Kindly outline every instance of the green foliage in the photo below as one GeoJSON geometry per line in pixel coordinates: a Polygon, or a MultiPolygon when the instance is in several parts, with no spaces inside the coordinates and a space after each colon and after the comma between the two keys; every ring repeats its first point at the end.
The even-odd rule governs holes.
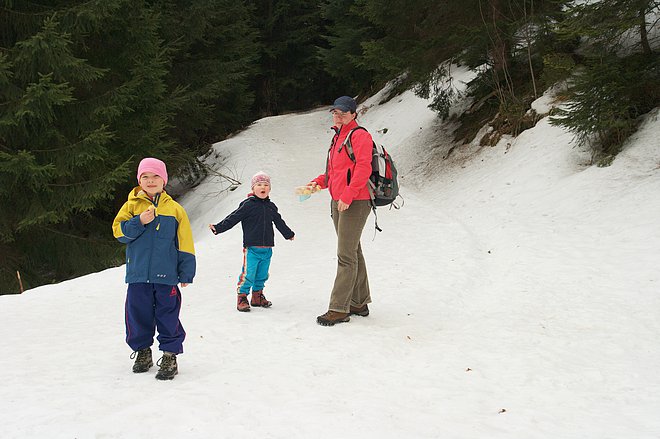
{"type": "Polygon", "coordinates": [[[330,78],[318,56],[318,48],[326,44],[322,36],[323,24],[318,0],[250,0],[254,7],[254,21],[260,33],[259,38],[262,49],[260,55],[260,66],[256,81],[257,101],[256,103],[259,115],[270,115],[292,110],[306,108],[323,103],[327,103],[331,96],[327,91],[330,78]]]}
{"type": "Polygon", "coordinates": [[[171,176],[185,179],[204,175],[197,158],[206,152],[211,144],[254,119],[255,91],[252,87],[259,68],[260,47],[252,9],[247,3],[224,0],[61,0],[39,2],[5,2],[0,11],[0,103],[0,203],[14,208],[0,219],[0,250],[6,255],[0,268],[0,280],[15,286],[15,270],[21,270],[26,287],[66,278],[120,262],[120,245],[111,237],[109,224],[135,182],[134,172],[138,161],[146,155],[165,159],[171,176]],[[40,246],[35,245],[34,236],[41,236],[40,246]]]}
{"type": "MultiPolygon", "coordinates": [[[[37,31],[19,40],[14,39],[21,32],[5,33],[1,46],[9,48],[0,59],[0,103],[0,203],[5,209],[0,219],[0,245],[4,248],[11,247],[11,264],[0,266],[1,285],[15,285],[16,270],[21,271],[25,288],[79,274],[81,269],[100,269],[117,260],[117,248],[110,237],[108,222],[115,197],[113,188],[123,185],[132,174],[138,156],[165,153],[170,144],[164,136],[173,112],[164,79],[167,72],[156,16],[143,2],[115,0],[111,1],[70,2],[50,11],[41,6],[28,27],[37,31]]],[[[3,8],[3,15],[10,21],[18,12],[3,8]]]]}
{"type": "Polygon", "coordinates": [[[637,128],[640,116],[654,108],[660,101],[660,60],[658,56],[649,57],[640,53],[626,58],[611,56],[593,60],[580,70],[574,79],[570,92],[570,100],[565,108],[558,110],[557,115],[550,119],[553,124],[560,125],[575,133],[577,144],[585,144],[592,147],[594,162],[608,163],[619,151],[624,142],[637,128]]]}
{"type": "Polygon", "coordinates": [[[176,151],[169,164],[178,169],[185,166],[194,166],[195,158],[207,151],[208,145],[241,127],[251,119],[255,93],[250,87],[257,70],[258,56],[257,30],[252,26],[252,11],[242,2],[227,0],[167,0],[153,3],[159,12],[160,32],[170,58],[170,66],[166,81],[170,90],[178,90],[178,106],[169,131],[176,144],[176,151]]]}
{"type": "Polygon", "coordinates": [[[468,0],[464,2],[428,0],[402,1],[376,0],[356,0],[352,11],[359,11],[364,20],[372,24],[371,38],[361,43],[362,54],[351,59],[352,64],[363,68],[370,67],[377,78],[385,80],[398,76],[403,79],[403,88],[412,86],[421,97],[432,99],[431,107],[442,117],[448,117],[450,107],[458,95],[449,78],[450,63],[463,63],[480,70],[478,84],[488,84],[485,88],[477,87],[470,90],[476,101],[481,101],[493,93],[500,102],[500,109],[521,108],[520,118],[525,114],[524,103],[530,102],[527,93],[533,96],[538,94],[536,83],[543,69],[543,56],[557,49],[557,41],[553,32],[553,24],[558,18],[566,0],[543,0],[539,1],[519,0],[468,0]]]}
{"type": "Polygon", "coordinates": [[[429,108],[437,112],[441,119],[445,119],[449,117],[449,112],[452,102],[457,98],[458,94],[457,89],[455,88],[451,79],[451,74],[449,70],[451,66],[445,63],[430,74],[427,80],[419,82],[414,89],[417,95],[425,99],[433,98],[429,108]]]}
{"type": "Polygon", "coordinates": [[[564,53],[550,53],[543,56],[543,72],[541,76],[542,82],[546,87],[566,79],[571,75],[576,65],[571,55],[564,53]]]}
{"type": "Polygon", "coordinates": [[[566,12],[559,29],[560,34],[566,38],[583,38],[587,41],[582,51],[590,55],[598,55],[604,53],[615,53],[622,50],[629,53],[641,51],[648,54],[652,52],[647,37],[648,27],[655,26],[658,22],[652,23],[647,22],[648,15],[653,11],[657,12],[660,5],[656,0],[601,0],[597,2],[586,2],[572,5],[566,12]]]}
{"type": "Polygon", "coordinates": [[[356,0],[357,7],[364,19],[369,21],[376,30],[371,38],[362,44],[363,52],[361,63],[366,66],[371,66],[383,81],[405,73],[408,84],[427,82],[436,78],[438,66],[443,62],[460,54],[464,49],[464,34],[458,31],[469,23],[474,22],[474,9],[470,10],[477,2],[460,3],[447,0],[390,1],[386,0],[356,0]]]}
{"type": "Polygon", "coordinates": [[[328,47],[318,47],[319,57],[325,70],[332,79],[331,96],[344,95],[357,95],[362,91],[370,90],[373,85],[373,78],[379,74],[379,65],[372,65],[363,58],[363,44],[368,45],[370,40],[376,37],[380,31],[366,19],[362,15],[354,0],[326,0],[321,3],[321,15],[325,24],[325,38],[328,47]]]}
{"type": "Polygon", "coordinates": [[[601,165],[608,165],[619,151],[626,139],[636,130],[640,116],[654,108],[660,101],[660,66],[659,55],[651,50],[647,36],[653,24],[647,22],[647,15],[659,5],[653,0],[604,0],[594,3],[579,4],[568,10],[557,31],[564,38],[583,38],[585,42],[580,50],[583,59],[566,94],[568,103],[550,122],[565,127],[574,133],[578,144],[589,145],[593,153],[593,160],[601,165]]]}

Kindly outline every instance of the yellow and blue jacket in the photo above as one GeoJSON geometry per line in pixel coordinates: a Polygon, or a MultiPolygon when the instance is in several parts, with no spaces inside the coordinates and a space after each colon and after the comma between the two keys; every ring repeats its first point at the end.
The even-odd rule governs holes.
{"type": "Polygon", "coordinates": [[[170,285],[181,283],[192,283],[196,269],[196,264],[191,226],[185,210],[164,191],[153,200],[138,186],[130,192],[128,198],[113,221],[113,235],[121,242],[127,244],[126,253],[126,283],[154,283],[170,285]],[[156,217],[151,223],[143,225],[138,216],[152,206],[156,209],[156,217]]]}

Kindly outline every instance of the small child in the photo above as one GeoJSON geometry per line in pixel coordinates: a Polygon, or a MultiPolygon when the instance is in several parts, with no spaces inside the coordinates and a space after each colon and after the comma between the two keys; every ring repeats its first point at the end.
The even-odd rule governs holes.
{"type": "Polygon", "coordinates": [[[196,266],[191,226],[185,210],[164,191],[168,178],[165,162],[154,158],[145,158],[139,163],[137,175],[139,185],[129,193],[128,200],[121,208],[113,222],[113,234],[119,241],[126,244],[126,282],[128,286],[125,308],[126,342],[134,351],[130,358],[137,357],[133,366],[133,373],[147,372],[153,365],[151,349],[156,328],[158,332],[159,349],[164,352],[157,364],[161,367],[155,377],[160,380],[171,380],[178,372],[176,355],[183,352],[182,344],[186,335],[179,319],[181,304],[181,294],[177,284],[184,287],[193,282],[196,266]]]}
{"type": "Polygon", "coordinates": [[[294,240],[294,232],[289,228],[281,217],[276,206],[268,197],[271,190],[270,177],[263,172],[259,172],[251,178],[251,192],[246,200],[242,201],[237,209],[218,224],[209,224],[209,229],[216,235],[230,229],[240,221],[243,229],[243,265],[237,288],[237,310],[243,312],[250,312],[250,306],[269,308],[272,304],[263,294],[264,285],[267,280],[274,242],[273,222],[285,239],[294,240]],[[253,294],[249,304],[247,298],[251,289],[253,294]]]}

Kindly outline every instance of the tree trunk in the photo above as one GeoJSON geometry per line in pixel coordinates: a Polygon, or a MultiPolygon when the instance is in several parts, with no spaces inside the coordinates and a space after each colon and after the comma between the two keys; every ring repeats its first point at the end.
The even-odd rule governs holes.
{"type": "Polygon", "coordinates": [[[493,30],[493,37],[492,42],[493,46],[492,51],[494,72],[497,78],[505,77],[503,73],[507,71],[508,61],[508,45],[506,36],[504,35],[500,26],[506,19],[501,11],[501,7],[500,0],[488,0],[491,7],[493,30]]]}
{"type": "Polygon", "coordinates": [[[645,18],[646,18],[646,8],[641,7],[639,13],[640,11],[640,36],[642,49],[645,54],[651,54],[652,52],[648,39],[648,37],[645,18]]]}

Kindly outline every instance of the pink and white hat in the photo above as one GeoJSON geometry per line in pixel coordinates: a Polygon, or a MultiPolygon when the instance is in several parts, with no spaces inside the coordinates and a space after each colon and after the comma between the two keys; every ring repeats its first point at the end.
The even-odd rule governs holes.
{"type": "Polygon", "coordinates": [[[271,184],[270,177],[269,175],[262,171],[259,171],[252,177],[251,182],[251,188],[255,188],[253,187],[258,183],[266,183],[269,185],[271,184]]]}
{"type": "Polygon", "coordinates": [[[141,175],[147,172],[153,173],[159,176],[164,180],[164,184],[166,185],[168,180],[168,176],[166,166],[164,162],[158,159],[154,158],[144,158],[140,163],[138,167],[137,178],[139,184],[141,175]]]}

